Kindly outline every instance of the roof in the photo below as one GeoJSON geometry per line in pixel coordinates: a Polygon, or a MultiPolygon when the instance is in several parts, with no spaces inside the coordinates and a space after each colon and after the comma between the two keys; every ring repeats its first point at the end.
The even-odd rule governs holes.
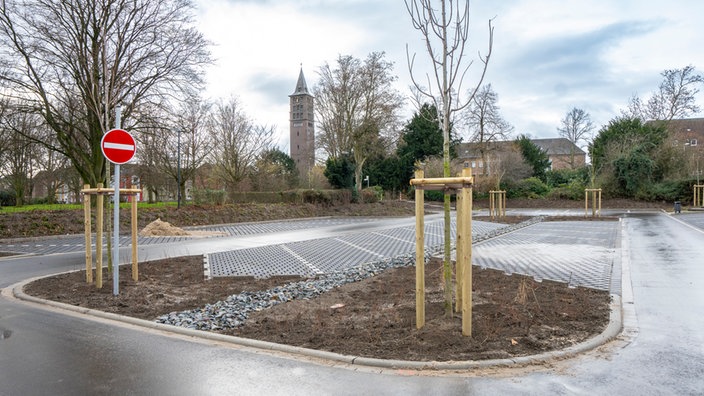
{"type": "Polygon", "coordinates": [[[549,155],[561,155],[582,154],[586,154],[583,150],[574,144],[573,142],[566,138],[549,138],[545,139],[530,139],[534,144],[543,150],[549,155]]]}
{"type": "Polygon", "coordinates": [[[291,95],[309,95],[309,93],[306,82],[304,76],[302,68],[301,68],[295,90],[293,94],[291,95]]]}
{"type": "MultiPolygon", "coordinates": [[[[692,118],[690,119],[674,119],[668,122],[666,125],[667,130],[672,133],[679,134],[683,133],[700,135],[704,134],[704,118],[692,118]]],[[[647,122],[650,123],[651,121],[647,122]]]]}
{"type": "MultiPolygon", "coordinates": [[[[545,151],[548,156],[569,155],[575,154],[578,155],[587,155],[584,151],[569,140],[565,138],[550,138],[546,139],[530,139],[536,146],[545,151]]],[[[458,149],[459,157],[464,158],[475,158],[479,157],[478,148],[478,143],[462,143],[458,149]]],[[[486,147],[486,151],[507,151],[514,143],[513,139],[509,141],[504,141],[490,142],[486,147]]]]}

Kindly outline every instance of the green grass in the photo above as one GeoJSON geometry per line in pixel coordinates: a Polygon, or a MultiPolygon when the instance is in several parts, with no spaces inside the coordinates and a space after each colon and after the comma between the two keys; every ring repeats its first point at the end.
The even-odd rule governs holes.
{"type": "MultiPolygon", "coordinates": [[[[10,206],[6,206],[0,207],[0,214],[5,213],[11,213],[26,212],[38,210],[75,210],[84,208],[82,204],[34,204],[30,205],[25,205],[20,207],[10,206]]],[[[146,208],[165,207],[177,207],[177,202],[157,202],[153,203],[141,202],[138,205],[138,209],[146,208]]],[[[123,202],[119,204],[121,209],[129,209],[132,205],[128,202],[123,202]]]]}

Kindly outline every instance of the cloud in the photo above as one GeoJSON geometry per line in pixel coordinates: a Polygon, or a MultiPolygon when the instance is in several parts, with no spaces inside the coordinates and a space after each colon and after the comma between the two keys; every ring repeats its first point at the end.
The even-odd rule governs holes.
{"type": "MultiPolygon", "coordinates": [[[[499,96],[499,105],[505,118],[516,126],[516,133],[530,133],[537,137],[554,137],[561,120],[570,108],[579,107],[590,113],[596,125],[601,126],[617,115],[633,94],[646,96],[658,87],[661,70],[694,65],[700,73],[704,68],[704,53],[698,50],[704,30],[700,15],[704,14],[704,3],[699,0],[678,0],[674,3],[651,0],[568,2],[561,0],[503,0],[499,2],[471,2],[470,41],[466,60],[476,60],[462,88],[468,88],[475,82],[479,71],[477,52],[485,53],[487,42],[487,21],[492,18],[495,29],[494,48],[485,83],[491,83],[499,96]]],[[[413,28],[403,0],[197,0],[199,28],[215,45],[212,51],[218,63],[209,70],[207,96],[215,98],[236,94],[257,123],[277,126],[280,147],[288,151],[288,96],[293,92],[301,63],[310,89],[317,81],[316,70],[326,62],[332,65],[340,54],[364,59],[372,51],[385,51],[399,78],[396,88],[404,95],[409,95],[410,78],[406,61],[406,44],[420,61],[414,74],[422,80],[429,70],[421,34],[413,28]]]]}

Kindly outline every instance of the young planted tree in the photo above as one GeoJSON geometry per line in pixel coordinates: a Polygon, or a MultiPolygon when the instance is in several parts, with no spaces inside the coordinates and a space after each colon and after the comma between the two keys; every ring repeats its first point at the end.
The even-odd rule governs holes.
{"type": "MultiPolygon", "coordinates": [[[[470,11],[469,0],[443,0],[439,2],[428,0],[404,0],[414,28],[420,32],[425,43],[432,70],[427,73],[420,73],[423,77],[414,75],[415,57],[407,50],[409,71],[415,88],[419,94],[431,102],[439,112],[438,122],[443,134],[443,155],[444,177],[450,177],[450,132],[453,116],[470,104],[483,81],[491,54],[493,39],[493,28],[489,20],[489,41],[487,55],[478,57],[482,65],[478,81],[466,96],[457,93],[463,92],[462,84],[468,70],[473,64],[464,52],[469,41],[470,11]]],[[[444,194],[444,288],[446,316],[452,316],[453,309],[452,294],[452,275],[450,241],[450,195],[444,194]]]]}
{"type": "Polygon", "coordinates": [[[594,125],[589,114],[582,109],[574,107],[569,111],[561,121],[561,127],[557,128],[559,136],[560,136],[569,140],[575,145],[570,147],[570,169],[576,169],[575,158],[575,148],[574,146],[581,147],[588,142],[594,128],[594,125]]]}

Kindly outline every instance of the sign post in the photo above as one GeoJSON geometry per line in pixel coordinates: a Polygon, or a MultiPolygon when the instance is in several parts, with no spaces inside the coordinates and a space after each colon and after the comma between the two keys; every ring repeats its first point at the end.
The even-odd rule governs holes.
{"type": "Polygon", "coordinates": [[[120,129],[113,129],[104,134],[101,140],[101,149],[107,160],[115,164],[114,179],[114,230],[113,234],[114,238],[113,247],[113,295],[119,295],[119,203],[120,175],[120,165],[129,162],[134,156],[136,149],[135,141],[131,134],[124,130],[120,129]]]}

